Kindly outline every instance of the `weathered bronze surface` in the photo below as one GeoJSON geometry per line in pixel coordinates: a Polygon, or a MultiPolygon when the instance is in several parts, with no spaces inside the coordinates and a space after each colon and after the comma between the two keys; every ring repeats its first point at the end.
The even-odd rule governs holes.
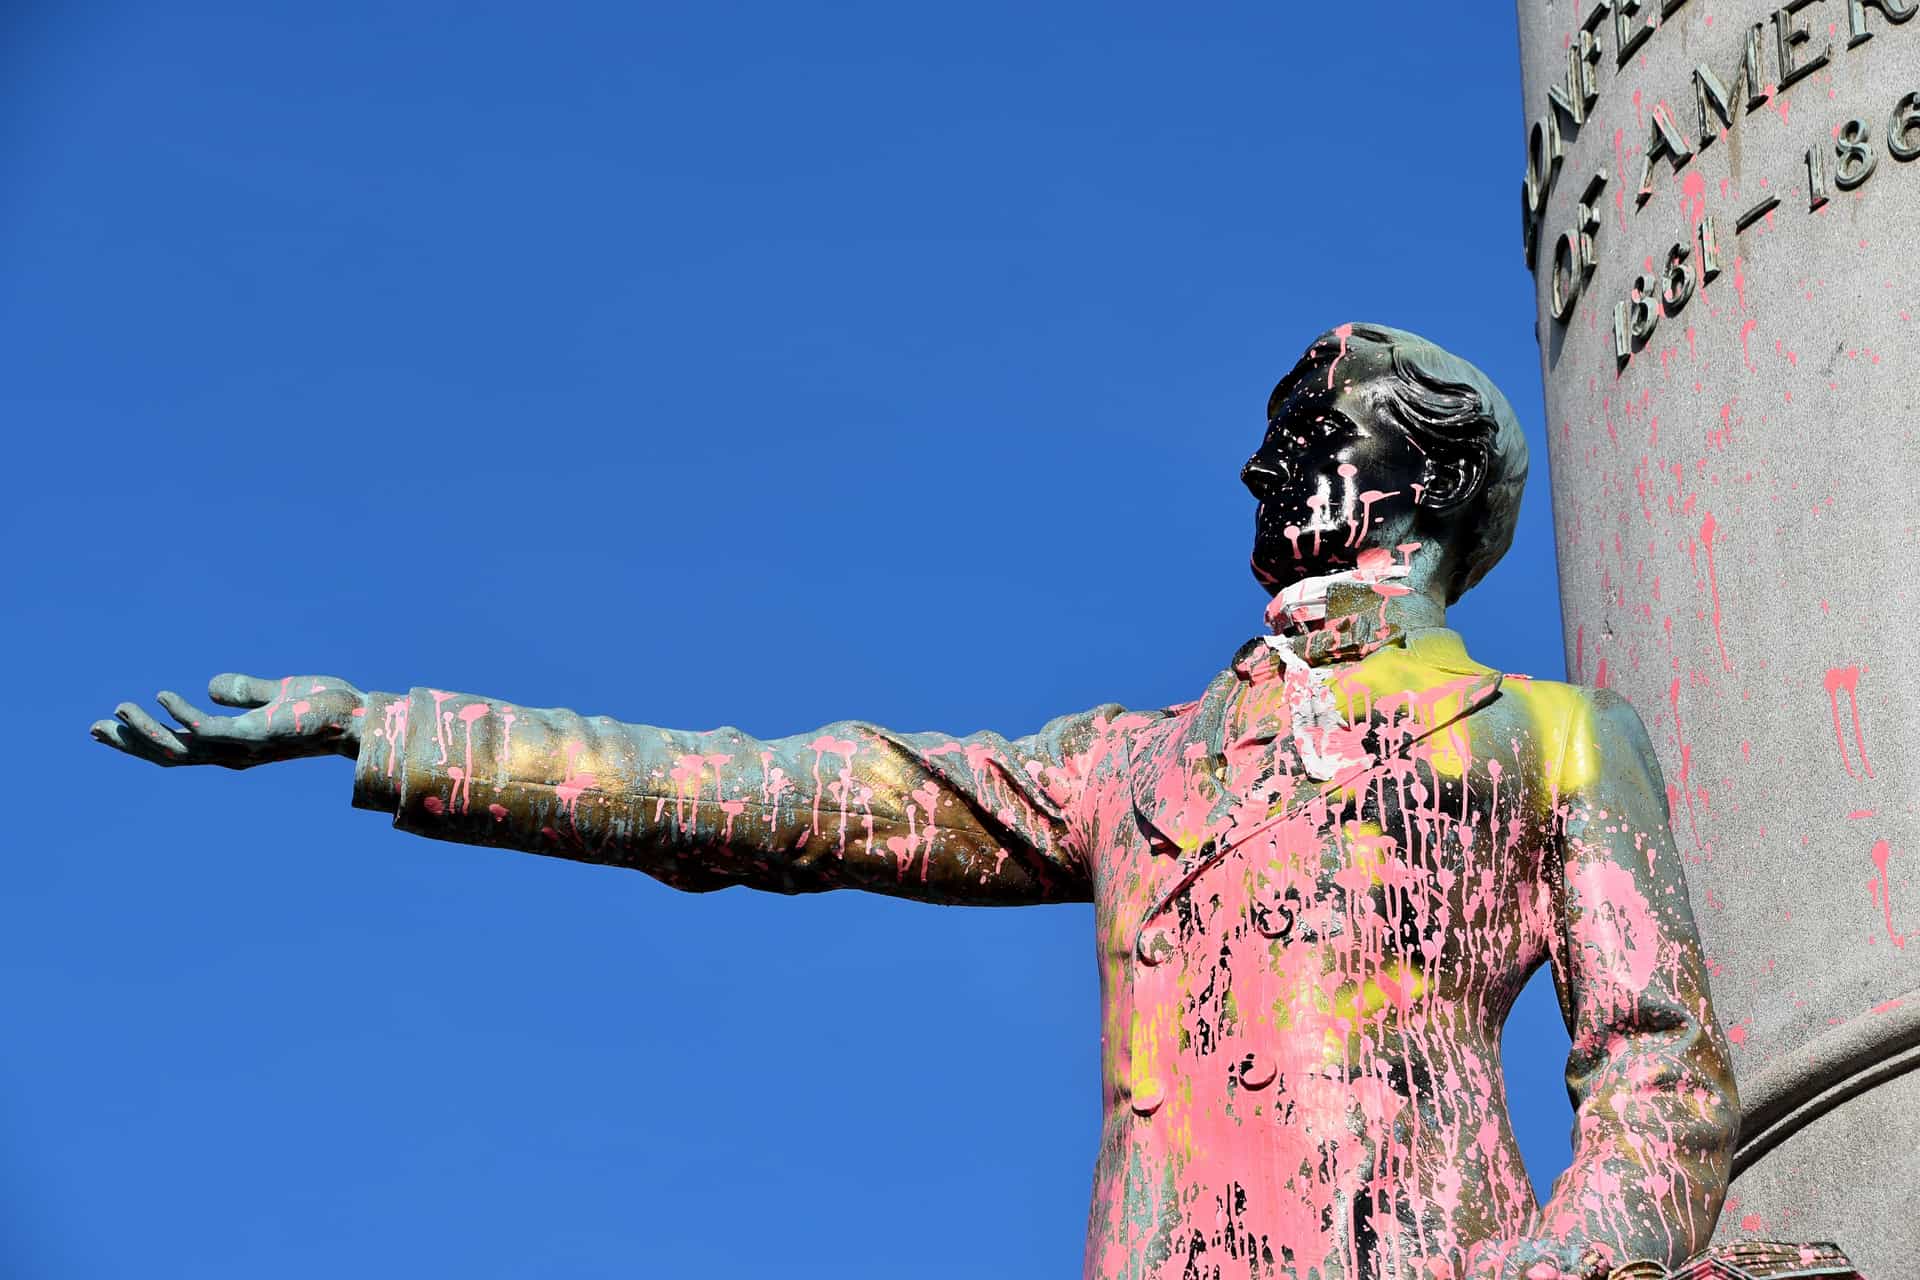
{"type": "Polygon", "coordinates": [[[847,887],[958,905],[1092,901],[1101,956],[1104,1114],[1085,1256],[1088,1276],[1594,1280],[1635,1259],[1673,1266],[1706,1244],[1725,1192],[1738,1110],[1654,756],[1638,715],[1615,693],[1500,673],[1472,660],[1444,614],[1507,550],[1528,462],[1519,423],[1479,370],[1407,333],[1348,324],[1321,336],[1271,395],[1267,434],[1241,476],[1258,501],[1251,568],[1274,596],[1267,622],[1189,704],[1141,711],[1108,705],[1059,718],[1028,737],[899,732],[855,721],[764,742],[736,729],[682,732],[426,688],[366,695],[337,677],[216,677],[210,696],[242,714],[218,717],[164,692],[173,730],[130,703],[93,729],[102,742],[158,764],[251,765],[332,751],[355,759],[354,801],[421,835],[634,867],[687,891],[742,885],[792,894],[847,887]],[[1529,974],[1549,964],[1573,1040],[1566,1076],[1576,1110],[1573,1160],[1544,1207],[1535,1202],[1505,1110],[1500,1028],[1529,974]]]}

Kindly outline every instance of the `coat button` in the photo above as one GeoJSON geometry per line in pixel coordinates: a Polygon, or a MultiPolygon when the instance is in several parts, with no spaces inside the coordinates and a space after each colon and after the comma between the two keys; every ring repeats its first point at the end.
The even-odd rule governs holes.
{"type": "Polygon", "coordinates": [[[1176,951],[1171,933],[1166,928],[1154,926],[1143,930],[1138,939],[1136,949],[1140,961],[1146,966],[1155,966],[1170,958],[1176,951]]]}
{"type": "Polygon", "coordinates": [[[1132,1091],[1131,1106],[1138,1115],[1148,1116],[1158,1109],[1164,1098],[1164,1088],[1157,1079],[1150,1079],[1137,1087],[1132,1091]]]}
{"type": "Polygon", "coordinates": [[[1243,1086],[1250,1090],[1262,1089],[1273,1082],[1276,1072],[1274,1063],[1270,1055],[1257,1051],[1251,1051],[1244,1056],[1238,1066],[1239,1079],[1243,1086]]]}
{"type": "Polygon", "coordinates": [[[1297,920],[1297,913],[1302,904],[1298,890],[1289,888],[1284,897],[1275,893],[1268,893],[1256,899],[1251,912],[1256,928],[1266,937],[1285,941],[1291,936],[1297,920]]]}

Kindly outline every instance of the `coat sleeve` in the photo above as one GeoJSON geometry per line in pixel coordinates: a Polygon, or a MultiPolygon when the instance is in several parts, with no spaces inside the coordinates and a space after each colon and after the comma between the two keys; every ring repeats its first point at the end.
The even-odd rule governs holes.
{"type": "Polygon", "coordinates": [[[731,727],[705,732],[678,731],[426,689],[369,696],[355,776],[354,804],[393,814],[398,829],[433,837],[637,868],[678,889],[706,891],[737,884],[788,894],[853,887],[928,901],[995,905],[1088,900],[1092,887],[1079,806],[1092,760],[1104,752],[1115,706],[1056,719],[1031,736],[907,734],[857,722],[838,722],[811,733],[762,741],[731,727]]]}
{"type": "Polygon", "coordinates": [[[1549,950],[1559,999],[1572,1039],[1565,1077],[1575,1110],[1572,1159],[1541,1213],[1541,1234],[1579,1253],[1597,1246],[1617,1265],[1644,1257],[1674,1265],[1706,1245],[1724,1196],[1740,1110],[1726,1044],[1711,1007],[1707,976],[1655,755],[1640,717],[1624,699],[1605,690],[1579,692],[1549,767],[1558,783],[1558,848],[1549,855],[1558,923],[1549,950]]]}

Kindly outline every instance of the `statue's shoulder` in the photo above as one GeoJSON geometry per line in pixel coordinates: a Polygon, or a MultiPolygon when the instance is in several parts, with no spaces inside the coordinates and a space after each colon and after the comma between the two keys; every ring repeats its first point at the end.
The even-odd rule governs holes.
{"type": "Polygon", "coordinates": [[[1525,710],[1534,720],[1580,729],[1597,737],[1609,737],[1621,732],[1645,734],[1639,714],[1631,702],[1611,688],[1539,678],[1522,673],[1502,673],[1502,694],[1515,708],[1525,710]]]}
{"type": "Polygon", "coordinates": [[[1606,775],[1617,776],[1621,761],[1658,776],[1659,767],[1645,724],[1633,704],[1614,689],[1507,674],[1502,681],[1503,698],[1520,721],[1522,729],[1538,744],[1538,756],[1551,784],[1562,793],[1576,791],[1606,775]]]}

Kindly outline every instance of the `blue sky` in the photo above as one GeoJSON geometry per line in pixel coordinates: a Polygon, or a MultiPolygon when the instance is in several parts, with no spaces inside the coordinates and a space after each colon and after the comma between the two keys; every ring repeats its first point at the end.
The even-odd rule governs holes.
{"type": "MultiPolygon", "coordinates": [[[[0,1229],[23,1276],[947,1276],[1076,1274],[1095,1135],[1098,1021],[1088,909],[968,912],[858,897],[681,896],[637,874],[412,840],[348,806],[348,764],[317,760],[242,774],[150,770],[91,744],[89,721],[164,686],[197,695],[215,671],[333,673],[381,690],[425,684],[675,726],[791,733],[846,716],[912,729],[1019,731],[1107,699],[1149,707],[1193,697],[1258,623],[1263,597],[1244,568],[1252,508],[1234,473],[1260,436],[1265,393],[1312,335],[1350,318],[1414,328],[1480,363],[1527,418],[1536,461],[1515,552],[1454,614],[1482,661],[1548,677],[1563,673],[1532,301],[1517,234],[1522,119],[1512,14],[1498,5],[1442,20],[1430,5],[749,4],[13,6],[1,21],[0,402],[15,477],[5,519],[12,832],[0,931],[0,1229]]],[[[1542,1186],[1566,1159],[1565,1038],[1543,976],[1508,1025],[1508,1061],[1522,1145],[1542,1186]]]]}

